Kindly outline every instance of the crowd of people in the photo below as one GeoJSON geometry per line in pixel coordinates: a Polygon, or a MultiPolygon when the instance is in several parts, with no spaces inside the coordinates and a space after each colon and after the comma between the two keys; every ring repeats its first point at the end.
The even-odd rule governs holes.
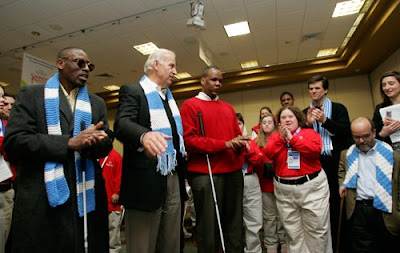
{"type": "Polygon", "coordinates": [[[328,99],[329,80],[320,75],[310,78],[307,84],[311,103],[303,111],[294,105],[295,99],[291,92],[285,91],[279,97],[282,107],[275,113],[267,106],[260,108],[259,120],[248,137],[243,116],[219,97],[223,81],[222,71],[217,66],[207,66],[200,77],[201,91],[178,107],[170,88],[177,73],[175,52],[161,48],[150,54],[144,65],[144,76],[137,82],[123,85],[119,92],[119,102],[113,132],[108,127],[106,103],[99,97],[89,92],[86,83],[94,66],[81,48],[69,47],[61,50],[57,56],[57,72],[43,85],[28,86],[21,89],[17,100],[5,94],[4,88],[0,87],[0,243],[0,252],[121,252],[120,226],[124,219],[125,227],[126,253],[183,252],[184,238],[192,236],[183,225],[189,203],[194,203],[192,212],[197,216],[192,218],[198,253],[237,252],[292,252],[397,252],[400,234],[399,173],[400,153],[400,73],[394,70],[383,74],[380,83],[383,102],[377,106],[373,118],[359,117],[351,121],[346,106],[328,99]],[[123,143],[123,156],[112,149],[114,137],[123,143]]]}

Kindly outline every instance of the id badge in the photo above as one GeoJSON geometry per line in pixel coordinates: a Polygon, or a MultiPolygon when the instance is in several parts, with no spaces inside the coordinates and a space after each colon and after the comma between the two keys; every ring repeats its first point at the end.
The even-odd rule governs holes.
{"type": "Polygon", "coordinates": [[[300,152],[296,151],[288,150],[287,162],[289,170],[290,169],[300,169],[300,152]]]}

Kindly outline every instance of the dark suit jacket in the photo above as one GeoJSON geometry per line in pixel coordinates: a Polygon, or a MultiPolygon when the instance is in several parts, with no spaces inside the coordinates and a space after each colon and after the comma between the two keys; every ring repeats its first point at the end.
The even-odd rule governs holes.
{"type": "MultiPolygon", "coordinates": [[[[72,137],[74,117],[68,103],[61,89],[59,94],[60,102],[60,120],[62,135],[48,135],[44,104],[44,85],[33,85],[21,89],[19,96],[12,110],[7,127],[3,145],[6,152],[22,164],[16,168],[18,172],[16,198],[13,217],[13,252],[83,252],[83,218],[78,217],[76,190],[76,177],[74,161],[74,152],[68,149],[68,140],[72,137]],[[51,161],[63,163],[65,176],[70,190],[70,196],[67,202],[55,208],[51,208],[48,202],[44,180],[44,165],[46,161],[51,161]]],[[[108,237],[107,200],[100,166],[94,159],[108,154],[112,147],[111,140],[107,140],[93,148],[87,149],[89,157],[93,159],[95,166],[95,182],[96,210],[88,214],[88,230],[89,252],[108,252],[108,237]]],[[[106,107],[104,101],[96,95],[89,94],[92,110],[92,123],[104,122],[104,130],[108,133],[108,125],[106,115],[106,107]]]]}
{"type": "MultiPolygon", "coordinates": [[[[337,155],[337,158],[341,151],[348,148],[352,141],[350,127],[350,122],[348,112],[345,106],[339,103],[332,102],[332,115],[331,119],[327,119],[325,123],[321,125],[331,133],[335,136],[331,136],[333,148],[333,156],[337,155]]],[[[307,117],[307,112],[310,107],[308,107],[302,111],[307,117]]]]}
{"type": "MultiPolygon", "coordinates": [[[[140,138],[144,132],[151,131],[149,110],[147,100],[143,90],[139,83],[127,84],[122,86],[119,92],[119,103],[114,128],[116,138],[123,143],[123,159],[122,174],[120,194],[120,203],[126,208],[136,209],[150,211],[160,208],[165,199],[167,186],[167,177],[162,175],[156,171],[157,161],[149,158],[143,151],[138,149],[142,147],[140,138]]],[[[178,159],[178,174],[180,178],[180,182],[181,196],[183,191],[182,163],[178,159]]],[[[177,154],[177,160],[181,155],[177,154]]]]}
{"type": "MultiPolygon", "coordinates": [[[[393,201],[392,214],[382,212],[384,222],[389,232],[395,235],[400,235],[400,207],[399,196],[400,198],[399,189],[400,191],[399,184],[400,156],[397,152],[396,152],[394,152],[394,162],[392,178],[392,197],[393,201]]],[[[346,218],[350,219],[355,209],[356,201],[356,189],[347,189],[347,196],[345,197],[346,209],[346,218]]],[[[343,150],[341,153],[340,159],[338,176],[339,180],[339,186],[341,186],[345,178],[347,169],[347,158],[346,156],[347,150],[343,150]]]]}

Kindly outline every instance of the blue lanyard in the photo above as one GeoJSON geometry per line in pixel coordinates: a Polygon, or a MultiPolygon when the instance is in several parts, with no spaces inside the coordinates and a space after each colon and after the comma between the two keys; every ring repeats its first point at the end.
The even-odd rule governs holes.
{"type": "Polygon", "coordinates": [[[5,130],[4,126],[3,119],[1,119],[1,130],[4,137],[5,134],[5,130]]]}

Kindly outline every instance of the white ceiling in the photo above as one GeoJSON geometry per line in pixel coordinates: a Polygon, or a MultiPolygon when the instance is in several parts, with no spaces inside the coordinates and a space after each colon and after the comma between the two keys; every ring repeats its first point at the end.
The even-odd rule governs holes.
{"type": "Polygon", "coordinates": [[[90,60],[97,66],[89,79],[89,89],[93,92],[104,92],[103,86],[111,84],[121,85],[125,83],[137,81],[143,73],[143,65],[147,57],[134,50],[131,46],[152,41],[159,47],[171,49],[177,54],[178,72],[188,72],[193,76],[198,76],[206,65],[199,57],[199,39],[211,54],[213,63],[227,72],[240,70],[240,61],[258,60],[260,66],[300,61],[315,58],[318,51],[325,48],[340,47],[357,15],[335,18],[331,18],[336,3],[343,0],[203,0],[206,25],[205,31],[185,26],[190,14],[190,0],[0,0],[0,81],[12,83],[7,89],[8,93],[16,94],[19,88],[23,51],[51,62],[55,62],[58,51],[66,46],[75,46],[83,48],[88,53],[90,60]],[[245,20],[249,22],[251,34],[237,37],[228,38],[222,26],[245,20]],[[319,33],[315,38],[306,39],[302,36],[319,33]],[[32,30],[39,32],[40,36],[36,37],[31,34],[32,30]],[[95,76],[105,73],[114,77],[101,77],[95,76]]]}

